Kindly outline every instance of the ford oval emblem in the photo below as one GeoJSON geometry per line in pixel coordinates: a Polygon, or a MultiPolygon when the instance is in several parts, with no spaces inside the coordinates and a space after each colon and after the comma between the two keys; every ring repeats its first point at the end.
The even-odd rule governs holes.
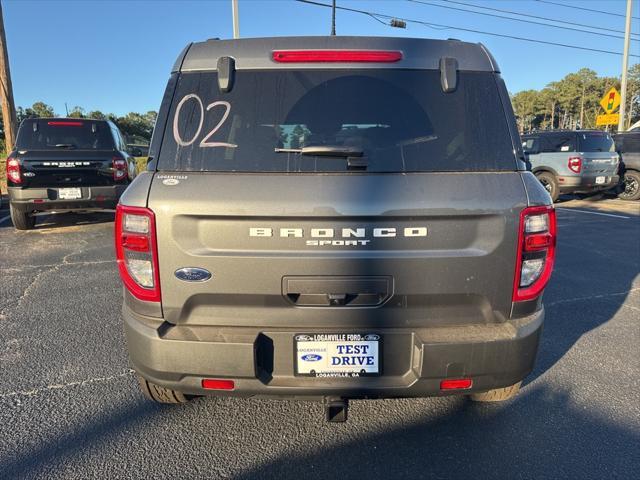
{"type": "Polygon", "coordinates": [[[205,269],[197,267],[185,267],[179,269],[175,271],[175,275],[178,279],[189,282],[203,282],[209,280],[212,276],[211,272],[205,269]]]}
{"type": "Polygon", "coordinates": [[[302,360],[309,362],[314,362],[318,361],[322,359],[322,356],[315,354],[306,354],[306,355],[301,356],[302,360]]]}

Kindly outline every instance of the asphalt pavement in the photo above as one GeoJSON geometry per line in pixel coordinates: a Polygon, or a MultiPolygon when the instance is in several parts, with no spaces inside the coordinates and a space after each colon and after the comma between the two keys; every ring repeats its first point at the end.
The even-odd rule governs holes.
{"type": "Polygon", "coordinates": [[[558,204],[559,238],[557,268],[545,295],[547,318],[537,365],[515,400],[500,404],[475,404],[462,397],[422,399],[352,401],[347,424],[325,424],[321,404],[278,400],[202,398],[181,407],[154,405],[143,398],[128,365],[120,311],[121,293],[113,252],[113,213],[60,215],[40,217],[35,231],[15,232],[5,210],[0,211],[0,478],[323,478],[637,478],[640,467],[640,204],[608,199],[599,201],[572,200],[558,204]]]}

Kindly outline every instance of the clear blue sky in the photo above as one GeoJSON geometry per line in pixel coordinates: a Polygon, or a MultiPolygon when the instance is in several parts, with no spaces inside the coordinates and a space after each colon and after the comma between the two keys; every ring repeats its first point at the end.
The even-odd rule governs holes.
{"type": "MultiPolygon", "coordinates": [[[[57,112],[64,114],[64,104],[122,114],[131,111],[143,112],[158,109],[169,71],[177,55],[188,42],[215,37],[231,38],[231,0],[147,0],[2,0],[16,105],[29,106],[38,99],[53,105],[57,112]]],[[[621,69],[621,56],[604,54],[529,43],[448,29],[440,30],[414,24],[403,30],[387,27],[369,17],[349,12],[337,11],[337,33],[344,35],[366,35],[453,38],[486,44],[497,59],[510,92],[540,87],[582,67],[592,68],[601,75],[618,76],[621,69]]],[[[454,26],[622,52],[622,40],[509,21],[398,0],[338,0],[338,5],[454,26]]],[[[326,35],[330,27],[330,9],[297,3],[292,0],[240,0],[240,36],[326,35]]],[[[576,10],[529,0],[458,0],[464,2],[624,31],[624,18],[576,10]]],[[[554,0],[561,3],[624,14],[624,0],[554,0]]],[[[640,42],[631,42],[633,54],[640,55],[640,42]]],[[[640,32],[639,20],[633,20],[632,32],[640,32]]],[[[634,15],[639,16],[638,0],[634,0],[634,15]]],[[[440,0],[424,0],[443,5],[448,4],[440,0]]]]}

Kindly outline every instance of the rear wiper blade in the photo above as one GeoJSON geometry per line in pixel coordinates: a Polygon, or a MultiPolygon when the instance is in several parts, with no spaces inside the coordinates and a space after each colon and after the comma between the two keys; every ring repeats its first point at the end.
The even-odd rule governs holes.
{"type": "Polygon", "coordinates": [[[356,147],[344,146],[339,146],[319,145],[317,146],[308,146],[301,148],[294,149],[280,148],[273,149],[277,153],[297,153],[301,155],[309,156],[345,157],[343,158],[354,157],[361,157],[364,155],[364,151],[356,147]]]}
{"type": "Polygon", "coordinates": [[[322,145],[320,146],[308,146],[296,149],[276,148],[273,150],[277,153],[296,153],[305,156],[315,156],[324,157],[345,158],[347,161],[347,170],[366,170],[368,166],[368,159],[364,156],[364,151],[356,147],[344,146],[332,146],[322,145]]]}
{"type": "Polygon", "coordinates": [[[56,144],[55,147],[58,148],[75,148],[75,145],[73,144],[68,144],[62,143],[60,144],[56,144]]]}

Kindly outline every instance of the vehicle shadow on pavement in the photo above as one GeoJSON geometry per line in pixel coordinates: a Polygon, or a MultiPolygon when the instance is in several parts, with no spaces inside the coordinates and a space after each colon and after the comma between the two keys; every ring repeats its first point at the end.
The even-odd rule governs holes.
{"type": "MultiPolygon", "coordinates": [[[[33,230],[17,231],[17,233],[24,234],[29,234],[33,232],[44,232],[74,227],[80,228],[84,226],[89,225],[113,222],[115,214],[111,211],[103,211],[105,212],[81,213],[61,213],[45,215],[38,215],[36,218],[36,223],[33,230]]],[[[0,229],[15,229],[10,219],[8,219],[0,224],[0,229]]],[[[2,211],[0,217],[5,213],[9,216],[9,212],[2,211]]]]}
{"type": "Polygon", "coordinates": [[[144,428],[146,424],[152,423],[154,418],[170,413],[171,406],[156,404],[141,399],[136,405],[125,405],[108,414],[99,411],[93,421],[86,421],[81,429],[71,430],[67,433],[56,438],[54,442],[50,441],[25,451],[17,452],[13,458],[0,458],[0,478],[31,478],[40,476],[55,463],[59,465],[66,463],[65,458],[72,460],[81,452],[93,446],[99,445],[121,432],[144,428]]]}
{"type": "MultiPolygon", "coordinates": [[[[446,414],[431,421],[422,421],[388,431],[344,442],[325,448],[319,445],[308,453],[285,455],[269,463],[252,469],[236,477],[240,479],[271,478],[448,478],[462,479],[471,478],[632,478],[640,467],[640,460],[635,450],[640,440],[640,433],[610,421],[604,413],[599,416],[574,405],[568,393],[556,394],[542,387],[522,394],[514,401],[504,404],[476,404],[464,399],[455,400],[457,405],[448,407],[446,414]]],[[[329,428],[341,429],[351,438],[348,424],[329,424],[329,428]]]]}
{"type": "MultiPolygon", "coordinates": [[[[253,423],[254,431],[248,433],[245,455],[253,467],[226,472],[238,479],[271,478],[282,479],[378,478],[632,478],[640,467],[640,460],[636,451],[640,435],[633,427],[615,424],[606,412],[596,414],[575,404],[568,389],[558,394],[543,386],[530,389],[506,404],[475,404],[463,398],[423,400],[423,406],[436,408],[440,413],[406,420],[390,430],[383,429],[394,421],[385,417],[370,420],[383,428],[372,428],[366,416],[371,411],[370,402],[358,402],[349,422],[341,424],[324,423],[319,416],[315,442],[294,436],[271,441],[279,445],[286,444],[286,450],[279,449],[277,458],[266,462],[257,461],[256,455],[269,447],[261,442],[278,434],[278,414],[274,412],[273,418],[253,423]]],[[[167,416],[176,416],[188,421],[188,438],[195,440],[195,448],[209,448],[206,437],[231,438],[238,435],[236,422],[222,422],[217,416],[227,415],[218,408],[212,418],[206,415],[214,399],[204,399],[189,406],[190,411],[175,412],[176,407],[151,404],[141,400],[131,404],[120,405],[107,412],[98,412],[88,421],[64,434],[15,453],[14,457],[0,459],[1,478],[31,478],[62,474],[65,467],[82,468],[78,462],[95,461],[90,470],[101,464],[100,471],[109,478],[109,471],[127,471],[153,478],[164,478],[168,472],[161,467],[150,471],[147,464],[135,465],[147,455],[149,446],[132,440],[122,443],[122,434],[145,437],[157,434],[167,416]],[[129,451],[134,459],[128,466],[113,465],[99,453],[110,442],[116,442],[129,451]],[[195,416],[199,421],[189,422],[195,416]]],[[[218,466],[224,463],[224,457],[211,458],[211,451],[191,452],[205,463],[198,465],[210,473],[208,462],[218,466]]],[[[186,442],[184,438],[177,438],[163,447],[176,459],[184,459],[183,453],[173,448],[186,442]]],[[[195,463],[176,466],[185,472],[184,478],[193,478],[195,463]]],[[[293,423],[308,421],[307,411],[297,408],[298,418],[286,420],[293,423]]],[[[248,399],[247,416],[260,410],[248,399]]]]}
{"type": "Polygon", "coordinates": [[[81,227],[87,225],[99,224],[104,223],[113,222],[115,214],[111,211],[103,212],[81,213],[66,213],[54,214],[42,216],[38,216],[36,221],[35,230],[39,231],[59,229],[71,227],[81,227]]]}

